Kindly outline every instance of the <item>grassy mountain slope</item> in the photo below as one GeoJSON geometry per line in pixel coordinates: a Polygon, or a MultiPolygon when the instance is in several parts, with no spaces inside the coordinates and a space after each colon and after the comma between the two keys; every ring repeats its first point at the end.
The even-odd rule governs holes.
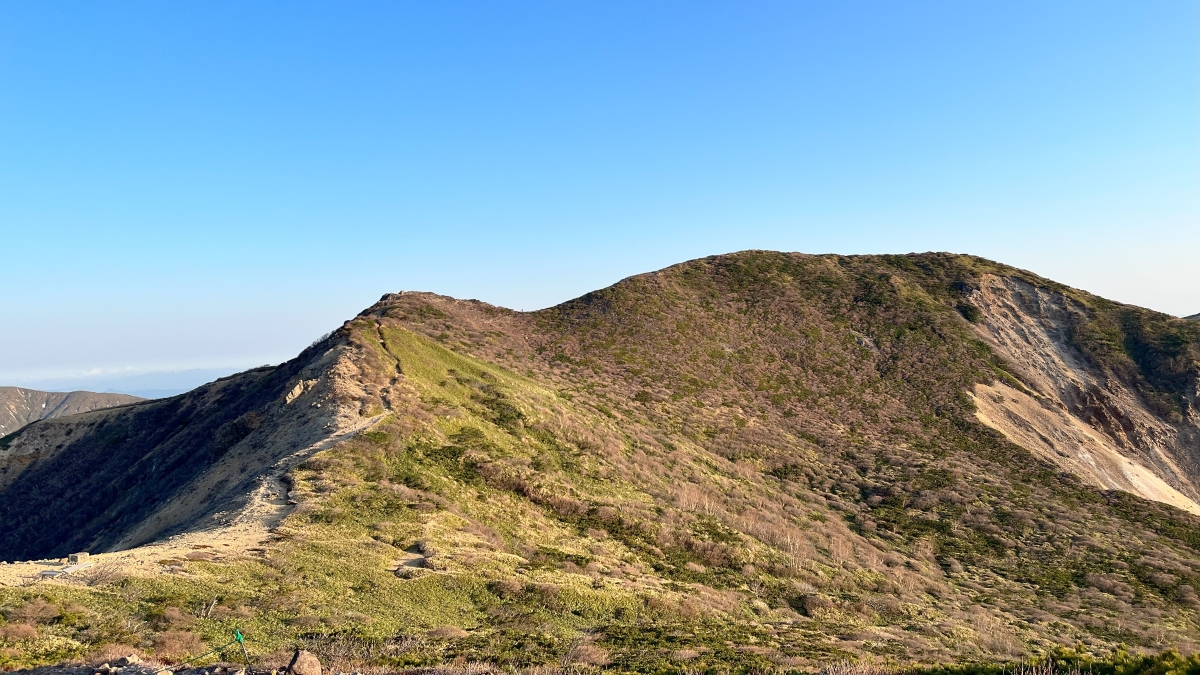
{"type": "MultiPolygon", "coordinates": [[[[1139,651],[1192,646],[1199,637],[1200,519],[1176,508],[1089,484],[978,421],[971,388],[998,383],[1051,400],[1023,370],[1005,360],[977,330],[989,318],[972,300],[990,278],[1014,279],[1073,302],[1068,338],[1091,373],[1128,387],[1183,439],[1170,447],[1183,454],[1195,418],[1200,326],[1106,301],[982,259],[941,254],[852,257],[747,252],[698,260],[634,278],[553,308],[529,314],[417,292],[386,296],[333,336],[353,361],[353,394],[329,400],[375,423],[370,430],[315,454],[287,474],[289,496],[298,504],[263,546],[240,554],[202,551],[142,569],[112,568],[109,573],[0,592],[9,623],[20,622],[41,599],[56,605],[35,636],[7,644],[12,663],[63,658],[111,641],[170,650],[168,636],[194,632],[215,641],[237,624],[261,655],[299,642],[346,662],[417,666],[464,658],[517,666],[567,662],[643,672],[809,668],[845,659],[932,663],[1009,660],[1068,647],[1103,654],[1123,643],[1139,651]]],[[[1185,466],[1174,480],[1195,481],[1185,466]]]]}

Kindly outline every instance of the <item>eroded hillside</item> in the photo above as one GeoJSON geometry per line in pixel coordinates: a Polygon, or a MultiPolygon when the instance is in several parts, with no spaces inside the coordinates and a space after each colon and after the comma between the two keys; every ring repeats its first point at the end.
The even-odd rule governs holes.
{"type": "MultiPolygon", "coordinates": [[[[639,276],[545,311],[525,313],[423,293],[390,294],[291,364],[234,377],[242,397],[222,399],[217,382],[186,425],[207,424],[205,439],[252,413],[263,416],[223,457],[195,467],[153,508],[93,519],[93,540],[119,548],[187,524],[261,480],[307,457],[283,476],[295,506],[254,549],[175,551],[169,559],[54,582],[1,595],[11,617],[34,598],[76,606],[71,620],[45,621],[35,640],[60,639],[57,654],[81,653],[106,641],[153,647],[164,633],[193,632],[215,640],[237,624],[264,654],[299,642],[327,655],[392,666],[474,659],[515,666],[565,662],[640,671],[807,668],[845,659],[926,662],[1017,659],[1067,646],[1103,653],[1122,643],[1138,649],[1189,648],[1199,638],[1200,520],[1185,511],[1194,497],[1198,325],[1103,301],[983,259],[938,254],[856,257],[746,252],[698,260],[639,276]],[[202,421],[228,408],[224,421],[202,421]],[[288,429],[310,430],[284,441],[288,429]]],[[[95,422],[41,422],[12,440],[5,452],[40,452],[23,477],[50,460],[80,463],[116,417],[95,413],[95,422]]],[[[55,543],[26,537],[27,551],[46,550],[55,543]]],[[[164,478],[175,475],[162,454],[154,463],[164,478]]],[[[0,508],[13,508],[9,488],[0,494],[0,508]]],[[[166,446],[140,440],[143,454],[166,446]]]]}
{"type": "Polygon", "coordinates": [[[1134,308],[1122,308],[1094,299],[1100,310],[1122,315],[1114,319],[1124,330],[1114,336],[1088,334],[1098,321],[1090,316],[1089,299],[1017,278],[985,274],[967,300],[982,313],[975,324],[978,334],[1008,363],[1021,382],[1008,383],[1001,380],[975,386],[979,418],[1023,446],[1100,488],[1121,489],[1199,514],[1200,419],[1194,375],[1200,355],[1196,349],[1196,329],[1134,308]],[[1143,322],[1156,320],[1162,324],[1153,332],[1178,347],[1192,346],[1162,359],[1181,371],[1177,388],[1155,389],[1140,363],[1123,363],[1119,356],[1137,359],[1143,322]],[[1117,353],[1088,353],[1089,347],[1117,353]]]}

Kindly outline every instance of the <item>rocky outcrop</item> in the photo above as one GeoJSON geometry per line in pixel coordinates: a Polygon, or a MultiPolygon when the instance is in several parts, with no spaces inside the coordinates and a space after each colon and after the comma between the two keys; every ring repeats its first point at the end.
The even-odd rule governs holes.
{"type": "Polygon", "coordinates": [[[320,662],[314,654],[304,650],[298,650],[294,655],[291,662],[285,671],[291,675],[322,675],[322,667],[320,662]]]}
{"type": "Polygon", "coordinates": [[[973,393],[980,421],[1004,433],[1008,438],[1100,488],[1123,490],[1200,514],[1200,421],[1192,414],[1179,421],[1170,421],[1150,407],[1131,382],[1089,360],[1072,339],[1073,332],[1088,319],[1089,309],[1061,292],[1012,277],[986,275],[968,300],[983,314],[975,325],[978,335],[1005,359],[1020,382],[999,381],[975,386],[973,393]]]}
{"type": "Polygon", "coordinates": [[[0,437],[13,433],[32,422],[134,403],[143,400],[137,397],[121,394],[80,391],[68,392],[46,392],[16,387],[0,387],[0,437]]]}

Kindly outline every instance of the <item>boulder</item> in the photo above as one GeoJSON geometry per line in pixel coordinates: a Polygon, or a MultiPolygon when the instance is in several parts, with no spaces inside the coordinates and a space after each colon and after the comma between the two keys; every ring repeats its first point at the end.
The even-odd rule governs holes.
{"type": "Polygon", "coordinates": [[[295,654],[286,672],[292,675],[322,675],[322,667],[316,656],[305,650],[298,650],[295,654]]]}

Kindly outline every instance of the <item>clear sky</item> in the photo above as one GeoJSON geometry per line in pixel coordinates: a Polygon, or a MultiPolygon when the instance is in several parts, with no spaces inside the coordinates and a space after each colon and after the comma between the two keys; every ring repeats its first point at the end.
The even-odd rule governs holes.
{"type": "Polygon", "coordinates": [[[548,306],[634,274],[695,257],[749,248],[848,253],[948,250],[988,256],[1111,298],[1178,315],[1200,312],[1200,5],[1193,0],[1153,2],[799,2],[239,2],[4,2],[0,8],[0,383],[102,387],[101,377],[158,377],[156,386],[177,386],[158,371],[212,372],[282,361],[389,291],[428,290],[527,310],[548,306]]]}

